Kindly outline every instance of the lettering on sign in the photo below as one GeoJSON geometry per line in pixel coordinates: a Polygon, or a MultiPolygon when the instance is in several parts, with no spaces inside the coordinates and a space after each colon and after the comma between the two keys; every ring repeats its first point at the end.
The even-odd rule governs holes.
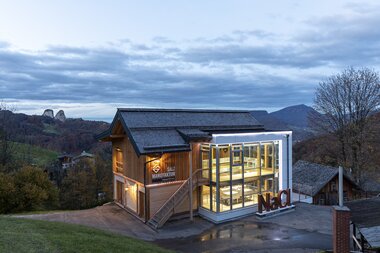
{"type": "Polygon", "coordinates": [[[154,166],[153,169],[152,169],[154,173],[152,173],[152,183],[161,183],[166,182],[175,181],[175,166],[167,166],[165,172],[158,173],[161,169],[156,172],[155,170],[154,172],[154,166]]]}
{"type": "Polygon", "coordinates": [[[290,201],[291,199],[290,193],[290,189],[286,189],[278,192],[277,196],[270,197],[270,193],[266,193],[265,198],[265,200],[262,194],[258,194],[258,213],[263,213],[263,209],[268,212],[272,210],[276,210],[277,209],[286,207],[291,205],[290,201]],[[282,199],[286,194],[286,200],[284,203],[282,199]]]}

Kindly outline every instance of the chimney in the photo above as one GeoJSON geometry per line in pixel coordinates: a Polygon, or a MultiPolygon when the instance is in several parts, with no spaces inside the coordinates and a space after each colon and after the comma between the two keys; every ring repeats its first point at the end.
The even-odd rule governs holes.
{"type": "Polygon", "coordinates": [[[350,212],[349,208],[343,205],[343,168],[339,166],[339,206],[333,206],[333,253],[350,253],[350,212]]]}

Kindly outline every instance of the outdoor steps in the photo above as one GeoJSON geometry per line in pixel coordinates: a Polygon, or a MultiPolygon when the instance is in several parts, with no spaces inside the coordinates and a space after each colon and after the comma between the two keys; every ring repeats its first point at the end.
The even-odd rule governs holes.
{"type": "MultiPolygon", "coordinates": [[[[179,206],[186,198],[189,194],[190,183],[190,179],[187,179],[177,190],[164,204],[154,215],[148,222],[147,224],[152,227],[152,228],[157,229],[163,226],[168,219],[174,214],[174,211],[175,207],[179,206]]],[[[203,179],[197,180],[193,179],[193,187],[192,191],[196,189],[199,185],[203,185],[208,181],[203,179]]],[[[193,173],[196,174],[197,172],[193,173]]]]}

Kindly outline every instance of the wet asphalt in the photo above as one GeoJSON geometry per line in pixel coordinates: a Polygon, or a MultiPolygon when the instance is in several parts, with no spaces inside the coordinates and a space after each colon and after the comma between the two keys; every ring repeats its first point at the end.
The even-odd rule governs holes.
{"type": "Polygon", "coordinates": [[[332,239],[331,235],[324,234],[317,232],[312,232],[300,229],[296,229],[268,222],[235,221],[218,225],[198,235],[184,238],[157,240],[154,242],[162,247],[173,250],[177,252],[187,252],[191,253],[198,252],[206,253],[211,252],[318,252],[332,248],[332,239]]]}

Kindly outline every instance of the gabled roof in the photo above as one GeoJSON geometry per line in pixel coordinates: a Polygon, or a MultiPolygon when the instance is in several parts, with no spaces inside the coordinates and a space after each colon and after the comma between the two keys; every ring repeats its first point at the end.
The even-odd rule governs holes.
{"type": "Polygon", "coordinates": [[[209,141],[212,137],[213,132],[242,132],[264,131],[263,125],[258,122],[248,111],[227,110],[173,109],[152,109],[130,108],[119,108],[111,125],[109,130],[99,135],[98,138],[107,141],[112,134],[116,124],[120,122],[135,149],[137,155],[164,152],[169,152],[190,151],[190,146],[188,142],[198,140],[209,141]]]}
{"type": "MultiPolygon", "coordinates": [[[[339,172],[338,168],[309,162],[300,160],[294,164],[292,170],[293,174],[292,182],[293,180],[293,190],[298,193],[299,192],[310,196],[314,196],[329,182],[336,176],[337,176],[339,172]]],[[[350,177],[345,171],[343,176],[354,185],[357,186],[350,177]]]]}

